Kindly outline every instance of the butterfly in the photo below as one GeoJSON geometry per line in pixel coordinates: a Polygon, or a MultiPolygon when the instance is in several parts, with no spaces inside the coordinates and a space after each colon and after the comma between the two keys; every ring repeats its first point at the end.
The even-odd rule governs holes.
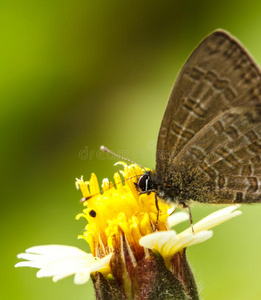
{"type": "Polygon", "coordinates": [[[160,128],[158,138],[156,156],[156,170],[147,172],[139,179],[138,186],[142,193],[155,192],[155,196],[169,203],[174,203],[188,207],[191,201],[213,204],[253,203],[261,202],[261,71],[254,60],[240,42],[224,30],[216,30],[204,39],[192,53],[185,63],[178,76],[170,96],[160,128]]]}

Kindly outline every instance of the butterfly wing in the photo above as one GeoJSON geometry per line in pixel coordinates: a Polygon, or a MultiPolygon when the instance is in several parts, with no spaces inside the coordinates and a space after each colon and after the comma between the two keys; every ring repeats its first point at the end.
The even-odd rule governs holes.
{"type": "Polygon", "coordinates": [[[227,32],[218,30],[208,36],[193,52],[180,72],[173,89],[162,122],[158,139],[156,161],[156,171],[159,184],[164,187],[176,188],[180,191],[185,191],[186,196],[200,202],[227,203],[245,201],[249,202],[260,201],[257,190],[259,189],[259,177],[254,175],[258,167],[259,151],[259,142],[261,122],[260,117],[260,110],[258,106],[261,102],[261,73],[259,68],[241,44],[227,32]],[[237,155],[232,154],[237,151],[237,155]]]}
{"type": "Polygon", "coordinates": [[[183,182],[183,188],[186,192],[188,197],[197,201],[212,203],[239,203],[243,202],[247,203],[260,202],[261,200],[261,137],[261,107],[256,106],[252,107],[240,107],[232,108],[220,114],[210,122],[202,129],[187,143],[173,160],[171,164],[175,170],[175,174],[179,174],[183,178],[190,178],[189,182],[183,182]]]}
{"type": "Polygon", "coordinates": [[[229,109],[233,107],[245,105],[252,106],[261,102],[261,78],[259,69],[254,61],[240,43],[225,31],[217,30],[206,38],[201,43],[193,52],[183,67],[176,81],[168,102],[159,133],[157,146],[156,163],[156,170],[158,177],[164,181],[165,175],[171,173],[173,168],[170,163],[173,159],[193,136],[221,112],[229,109]]]}

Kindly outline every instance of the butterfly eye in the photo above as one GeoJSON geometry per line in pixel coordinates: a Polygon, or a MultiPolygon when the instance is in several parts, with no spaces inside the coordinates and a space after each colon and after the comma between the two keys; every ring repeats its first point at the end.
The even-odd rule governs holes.
{"type": "Polygon", "coordinates": [[[96,217],[96,212],[93,210],[92,209],[89,213],[90,216],[94,218],[96,217]]]}
{"type": "Polygon", "coordinates": [[[147,189],[149,178],[149,176],[146,172],[145,174],[141,176],[138,182],[138,188],[142,191],[147,191],[147,189]]]}
{"type": "Polygon", "coordinates": [[[148,173],[144,173],[140,178],[137,185],[138,185],[138,188],[143,192],[151,191],[153,188],[153,180],[151,176],[151,172],[146,172],[148,173]]]}

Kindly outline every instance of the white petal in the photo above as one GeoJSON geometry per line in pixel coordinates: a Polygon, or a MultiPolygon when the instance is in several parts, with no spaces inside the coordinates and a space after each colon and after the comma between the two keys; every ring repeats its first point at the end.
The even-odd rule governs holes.
{"type": "Polygon", "coordinates": [[[45,245],[41,246],[35,246],[27,249],[26,252],[27,253],[42,254],[55,256],[55,255],[59,256],[63,255],[64,256],[70,255],[71,256],[78,256],[81,254],[85,255],[86,253],[78,248],[77,247],[61,245],[45,245]]]}
{"type": "Polygon", "coordinates": [[[82,284],[86,283],[89,279],[90,277],[90,273],[88,269],[84,270],[75,274],[74,279],[74,283],[77,284],[82,284]]]}
{"type": "Polygon", "coordinates": [[[96,262],[89,268],[91,268],[91,272],[94,272],[99,270],[103,268],[107,265],[108,265],[110,261],[113,254],[114,253],[110,253],[110,254],[100,259],[96,259],[96,262]]]}
{"type": "Polygon", "coordinates": [[[181,236],[179,234],[174,241],[170,241],[169,246],[169,252],[164,254],[167,256],[171,256],[175,253],[178,252],[187,246],[193,239],[193,234],[188,233],[181,236]]]}
{"type": "Polygon", "coordinates": [[[168,222],[170,227],[176,226],[178,224],[185,221],[189,220],[189,214],[185,212],[178,212],[173,214],[168,217],[168,222]]]}
{"type": "Polygon", "coordinates": [[[139,244],[142,246],[146,248],[152,249],[156,249],[155,246],[158,248],[159,248],[163,245],[168,243],[170,239],[174,240],[177,234],[174,230],[169,230],[171,231],[166,231],[154,232],[145,236],[144,236],[139,240],[139,244]]]}
{"type": "MultiPolygon", "coordinates": [[[[201,220],[195,224],[193,226],[195,233],[205,230],[207,230],[224,222],[228,220],[237,216],[241,215],[243,213],[240,211],[234,211],[240,206],[238,205],[233,205],[235,206],[230,206],[223,209],[217,211],[209,215],[201,220]]],[[[183,233],[187,232],[191,232],[191,228],[186,229],[188,230],[183,231],[183,233]]]]}
{"type": "Polygon", "coordinates": [[[240,205],[238,204],[236,205],[234,205],[226,207],[222,209],[218,210],[204,218],[198,222],[198,224],[221,216],[230,214],[231,213],[236,210],[236,209],[240,207],[240,205]]]}
{"type": "Polygon", "coordinates": [[[176,208],[177,210],[177,205],[173,204],[170,205],[172,206],[168,209],[167,213],[170,215],[175,212],[176,208]]]}
{"type": "Polygon", "coordinates": [[[81,271],[76,273],[74,279],[74,283],[77,284],[83,284],[87,282],[88,281],[90,277],[90,273],[101,270],[102,269],[107,265],[108,265],[113,254],[112,253],[106,256],[101,259],[96,260],[96,261],[90,268],[81,270],[81,271]]]}
{"type": "Polygon", "coordinates": [[[14,266],[17,267],[29,267],[36,268],[40,268],[44,265],[42,264],[36,264],[35,262],[31,261],[21,261],[23,262],[19,262],[14,266]]]}
{"type": "Polygon", "coordinates": [[[38,268],[40,269],[37,273],[37,278],[46,277],[53,277],[53,281],[57,281],[61,279],[69,276],[75,274],[75,283],[80,284],[87,282],[90,276],[91,272],[97,271],[105,267],[109,262],[111,258],[112,254],[110,254],[103,258],[102,259],[93,257],[93,255],[85,252],[75,247],[56,245],[48,245],[44,246],[38,246],[30,248],[26,250],[27,253],[18,254],[18,258],[22,258],[28,260],[16,264],[16,267],[20,267],[25,266],[38,268]]]}
{"type": "MultiPolygon", "coordinates": [[[[64,274],[64,277],[71,275],[84,268],[88,268],[90,265],[90,260],[86,260],[85,258],[71,258],[67,258],[61,259],[50,263],[44,267],[39,270],[37,274],[37,277],[49,277],[57,275],[61,273],[64,274]]],[[[92,264],[96,262],[97,261],[93,258],[92,264]]]]}
{"type": "Polygon", "coordinates": [[[141,246],[146,248],[153,249],[157,250],[164,258],[169,257],[187,247],[195,244],[200,243],[208,239],[213,235],[212,231],[204,231],[196,234],[190,233],[184,233],[177,235],[175,231],[171,230],[169,231],[165,231],[155,232],[146,236],[142,237],[139,242],[141,246]]]}
{"type": "Polygon", "coordinates": [[[207,240],[213,236],[213,231],[208,230],[206,231],[202,231],[194,235],[193,234],[193,238],[186,246],[186,247],[190,246],[203,242],[207,240]]]}
{"type": "Polygon", "coordinates": [[[27,262],[21,262],[16,265],[16,267],[25,266],[33,267],[38,268],[42,268],[51,263],[57,261],[64,259],[76,257],[76,258],[83,257],[87,260],[88,259],[92,260],[93,256],[90,254],[88,254],[81,250],[75,247],[59,245],[45,245],[43,246],[38,246],[32,247],[26,250],[26,253],[22,253],[17,256],[20,259],[24,259],[29,261],[27,262]]]}

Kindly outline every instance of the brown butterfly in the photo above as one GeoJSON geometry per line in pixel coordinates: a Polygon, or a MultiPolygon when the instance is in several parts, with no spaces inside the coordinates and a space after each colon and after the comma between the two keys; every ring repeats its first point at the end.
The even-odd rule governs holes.
{"type": "Polygon", "coordinates": [[[217,30],[205,38],[193,52],[184,65],[176,81],[168,102],[159,132],[156,157],[156,170],[144,174],[139,180],[138,185],[141,191],[147,193],[152,191],[160,198],[167,202],[180,204],[186,207],[191,200],[203,203],[228,204],[261,202],[261,74],[260,69],[245,48],[233,37],[228,33],[222,30],[217,30]]]}

